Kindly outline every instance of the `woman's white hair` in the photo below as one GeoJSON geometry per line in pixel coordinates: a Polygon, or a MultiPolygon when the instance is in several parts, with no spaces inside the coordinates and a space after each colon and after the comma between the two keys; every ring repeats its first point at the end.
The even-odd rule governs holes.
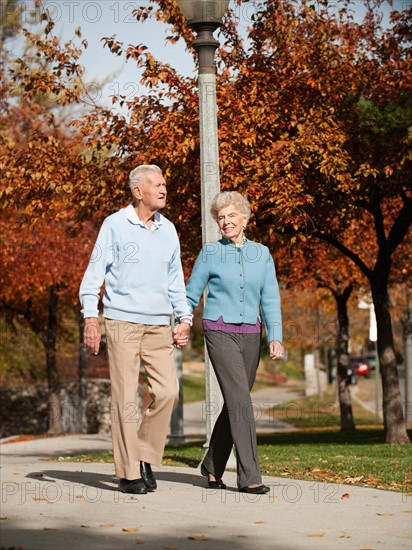
{"type": "Polygon", "coordinates": [[[213,199],[210,212],[214,220],[217,221],[219,211],[223,208],[230,206],[234,206],[237,211],[243,215],[246,224],[248,223],[251,213],[250,205],[246,198],[245,198],[239,193],[235,191],[225,191],[217,194],[213,199]]]}
{"type": "Polygon", "coordinates": [[[142,180],[148,172],[153,172],[162,174],[161,169],[156,165],[140,165],[135,168],[130,172],[129,177],[129,181],[130,189],[133,190],[133,188],[139,185],[144,184],[144,180],[142,183],[142,180]]]}

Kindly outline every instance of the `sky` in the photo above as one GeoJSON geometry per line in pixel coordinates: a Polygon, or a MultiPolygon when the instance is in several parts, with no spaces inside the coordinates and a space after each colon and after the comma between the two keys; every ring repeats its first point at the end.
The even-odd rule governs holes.
{"type": "MultiPolygon", "coordinates": [[[[86,68],[87,91],[97,101],[106,105],[111,105],[111,98],[115,93],[133,97],[145,90],[139,82],[141,73],[133,61],[125,62],[124,57],[116,56],[103,46],[102,37],[117,35],[117,39],[127,45],[145,44],[156,59],[168,63],[185,76],[195,76],[195,69],[192,54],[186,51],[183,39],[174,45],[167,42],[166,38],[169,33],[169,27],[162,23],[152,20],[147,20],[143,23],[136,21],[131,14],[138,7],[150,3],[145,1],[107,0],[47,0],[43,3],[49,10],[56,24],[53,33],[64,41],[74,39],[79,42],[75,34],[75,28],[81,27],[82,37],[88,41],[88,47],[80,61],[86,68]],[[101,82],[109,81],[102,86],[101,82]]],[[[23,0],[22,22],[24,27],[34,17],[38,28],[39,18],[34,8],[34,0],[23,0]]]]}
{"type": "MultiPolygon", "coordinates": [[[[130,15],[137,7],[150,4],[146,1],[111,0],[44,0],[44,4],[50,11],[56,24],[54,33],[65,41],[69,39],[76,39],[75,28],[80,27],[84,38],[88,40],[88,47],[81,59],[86,69],[86,84],[88,93],[99,103],[108,106],[112,105],[112,96],[118,94],[133,97],[146,91],[140,83],[140,71],[133,62],[125,63],[124,58],[112,54],[107,48],[103,48],[102,38],[114,35],[126,45],[145,44],[156,59],[168,63],[184,76],[195,76],[195,67],[191,53],[187,52],[183,40],[174,45],[167,42],[168,28],[165,24],[152,20],[147,20],[143,23],[138,22],[130,15]]],[[[235,11],[241,32],[245,33],[250,23],[257,1],[249,1],[237,7],[232,0],[230,7],[235,11]]],[[[21,17],[23,26],[27,26],[28,22],[33,18],[39,23],[33,0],[22,0],[23,10],[21,17]]],[[[401,10],[411,6],[412,0],[392,0],[396,9],[401,10]]],[[[359,10],[361,3],[357,0],[353,0],[354,9],[359,10]]],[[[340,0],[330,0],[331,10],[340,0]]]]}

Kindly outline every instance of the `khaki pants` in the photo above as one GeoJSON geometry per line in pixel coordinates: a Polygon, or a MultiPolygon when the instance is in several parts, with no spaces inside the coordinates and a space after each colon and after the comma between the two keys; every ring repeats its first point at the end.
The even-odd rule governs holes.
{"type": "Polygon", "coordinates": [[[179,389],[174,360],[174,349],[170,326],[147,325],[107,319],[105,324],[111,383],[111,419],[115,469],[117,477],[131,480],[140,478],[140,460],[157,466],[161,464],[172,412],[177,403],[179,389]],[[139,381],[140,363],[143,363],[147,376],[149,390],[152,401],[145,412],[139,430],[136,403],[139,381]]]}

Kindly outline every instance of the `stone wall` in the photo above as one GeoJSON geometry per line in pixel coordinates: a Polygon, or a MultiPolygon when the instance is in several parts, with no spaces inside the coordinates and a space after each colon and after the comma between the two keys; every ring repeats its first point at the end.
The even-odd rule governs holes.
{"type": "MultiPolygon", "coordinates": [[[[22,387],[0,388],[0,437],[4,438],[12,435],[35,434],[42,434],[47,432],[48,426],[48,390],[46,385],[37,384],[22,387]]],[[[79,396],[79,381],[68,381],[63,384],[59,393],[61,409],[63,428],[64,432],[78,432],[83,430],[82,426],[87,426],[88,433],[110,434],[110,381],[105,379],[90,379],[87,383],[87,404],[81,408],[79,396]],[[87,423],[83,422],[86,417],[87,423]]]]}

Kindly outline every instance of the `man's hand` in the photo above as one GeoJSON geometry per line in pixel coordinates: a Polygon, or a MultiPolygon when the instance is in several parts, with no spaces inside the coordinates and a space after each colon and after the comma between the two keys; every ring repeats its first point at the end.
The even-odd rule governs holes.
{"type": "Polygon", "coordinates": [[[284,349],[282,343],[278,341],[270,341],[269,348],[270,354],[270,358],[273,359],[282,358],[284,355],[284,349]]]}
{"type": "Polygon", "coordinates": [[[101,337],[101,331],[98,319],[96,318],[85,318],[84,335],[84,343],[87,349],[89,349],[94,355],[98,355],[100,343],[101,337]]]}
{"type": "Polygon", "coordinates": [[[188,343],[189,336],[191,327],[188,323],[178,323],[174,328],[173,333],[173,342],[175,347],[179,349],[188,343]]]}

